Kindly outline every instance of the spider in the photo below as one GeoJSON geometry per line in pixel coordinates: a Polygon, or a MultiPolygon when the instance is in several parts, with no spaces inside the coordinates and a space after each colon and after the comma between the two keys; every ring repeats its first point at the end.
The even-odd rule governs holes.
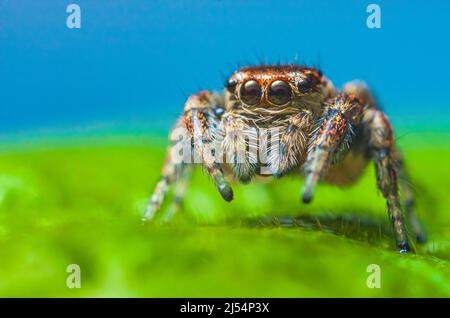
{"type": "Polygon", "coordinates": [[[194,156],[194,164],[201,165],[210,176],[223,199],[230,202],[233,198],[233,193],[229,180],[237,180],[243,183],[266,176],[279,178],[287,174],[304,173],[304,185],[301,195],[303,203],[310,203],[316,186],[320,181],[341,186],[353,185],[362,174],[369,161],[374,162],[377,186],[386,201],[388,214],[393,227],[397,248],[402,254],[410,251],[411,247],[399,192],[399,184],[403,193],[403,205],[412,230],[418,243],[425,241],[425,233],[415,214],[413,191],[399,151],[395,145],[393,128],[388,118],[379,108],[367,85],[361,81],[352,81],[345,84],[342,90],[338,91],[322,72],[312,67],[290,64],[286,65],[259,65],[240,68],[229,77],[222,94],[205,90],[189,96],[184,106],[184,113],[178,120],[170,137],[171,142],[162,172],[162,176],[156,186],[142,220],[151,220],[160,208],[170,186],[174,186],[174,198],[168,215],[172,215],[180,206],[186,187],[194,156]],[[180,149],[185,151],[182,158],[187,160],[179,160],[180,149]]]}

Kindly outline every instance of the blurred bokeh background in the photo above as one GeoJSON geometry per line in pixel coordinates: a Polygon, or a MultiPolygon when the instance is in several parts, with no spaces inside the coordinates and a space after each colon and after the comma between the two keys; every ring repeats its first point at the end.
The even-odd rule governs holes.
{"type": "Polygon", "coordinates": [[[190,94],[202,88],[221,89],[224,80],[237,66],[261,61],[272,62],[299,62],[319,66],[339,87],[346,81],[357,78],[364,79],[373,87],[384,107],[393,118],[409,120],[418,119],[434,123],[449,116],[448,98],[450,63],[450,45],[447,39],[449,3],[445,1],[377,1],[381,8],[381,29],[369,29],[366,25],[368,1],[362,1],[244,1],[140,1],[126,0],[104,1],[75,1],[81,8],[82,29],[70,29],[66,27],[66,6],[72,2],[59,0],[24,1],[2,0],[0,4],[0,84],[1,90],[0,127],[2,131],[30,130],[36,128],[65,128],[86,125],[135,123],[139,125],[166,128],[179,114],[186,94],[190,94]]]}
{"type": "Polygon", "coordinates": [[[66,25],[68,0],[0,0],[0,296],[209,296],[450,296],[450,215],[448,207],[450,144],[449,57],[448,25],[450,9],[449,1],[375,1],[381,8],[381,29],[369,29],[366,24],[368,1],[203,1],[74,0],[81,7],[81,29],[69,29],[66,25]],[[181,112],[186,96],[204,88],[221,90],[225,77],[240,65],[281,62],[304,63],[318,67],[339,87],[351,79],[364,79],[374,90],[379,101],[396,126],[398,140],[415,183],[419,213],[430,233],[430,241],[418,249],[418,255],[399,256],[393,249],[382,198],[377,195],[372,168],[358,185],[349,191],[326,186],[319,188],[317,199],[311,206],[301,206],[299,196],[301,180],[290,179],[267,185],[236,186],[236,201],[230,205],[224,204],[202,172],[196,174],[183,211],[170,225],[141,227],[139,220],[147,198],[159,175],[167,132],[181,112]],[[280,222],[262,222],[261,227],[248,226],[242,218],[277,215],[304,216],[296,225],[279,226],[280,222]],[[366,267],[373,262],[385,269],[382,289],[373,291],[365,286],[366,267]],[[71,263],[80,264],[83,274],[81,290],[65,288],[66,266],[71,263]]]}

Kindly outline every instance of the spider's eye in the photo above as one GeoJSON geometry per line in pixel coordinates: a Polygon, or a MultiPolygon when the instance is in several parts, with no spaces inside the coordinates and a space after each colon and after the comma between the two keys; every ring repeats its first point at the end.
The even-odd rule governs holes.
{"type": "Polygon", "coordinates": [[[261,99],[262,92],[260,87],[257,81],[255,80],[250,80],[242,84],[242,85],[240,89],[240,98],[245,104],[250,105],[255,105],[259,103],[261,99]]]}
{"type": "Polygon", "coordinates": [[[213,109],[214,113],[217,117],[221,117],[224,113],[225,112],[224,108],[220,107],[217,107],[213,109]]]}
{"type": "Polygon", "coordinates": [[[311,76],[306,76],[305,78],[301,78],[297,83],[297,86],[300,92],[310,92],[315,84],[316,80],[311,76]]]}
{"type": "Polygon", "coordinates": [[[278,105],[283,105],[287,103],[291,100],[291,96],[292,94],[291,89],[288,83],[284,81],[280,80],[277,80],[272,83],[271,84],[268,91],[268,98],[271,103],[278,105]]]}
{"type": "Polygon", "coordinates": [[[234,80],[230,80],[226,82],[226,89],[227,89],[229,93],[234,94],[236,88],[237,82],[234,80]]]}

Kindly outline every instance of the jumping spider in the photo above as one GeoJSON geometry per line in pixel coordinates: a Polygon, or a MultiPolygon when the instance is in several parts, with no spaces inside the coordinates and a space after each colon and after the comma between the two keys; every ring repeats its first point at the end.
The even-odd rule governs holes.
{"type": "MultiPolygon", "coordinates": [[[[296,65],[264,65],[240,68],[228,80],[223,94],[207,91],[202,91],[190,96],[184,105],[184,113],[178,121],[175,128],[183,130],[186,137],[184,144],[200,159],[200,163],[211,177],[222,197],[227,201],[233,200],[233,192],[227,179],[234,177],[245,184],[253,178],[263,175],[263,167],[268,168],[272,176],[281,177],[288,173],[303,172],[305,181],[302,193],[302,202],[310,203],[316,185],[320,180],[342,186],[351,185],[360,177],[369,160],[373,161],[376,171],[378,189],[386,200],[388,213],[393,226],[398,250],[403,253],[410,251],[410,243],[399,197],[398,182],[402,187],[406,214],[417,241],[424,241],[425,235],[415,214],[413,192],[398,150],[395,145],[393,129],[386,115],[380,110],[367,86],[362,81],[353,81],[346,84],[341,91],[336,90],[331,81],[315,68],[296,65]],[[262,144],[253,142],[244,133],[277,127],[278,143],[270,143],[262,152],[267,155],[264,164],[258,159],[248,155],[244,157],[237,155],[240,148],[261,150],[262,144]],[[217,143],[229,160],[218,159],[217,143]]],[[[174,160],[173,143],[168,151],[161,178],[157,184],[144,216],[144,220],[152,219],[160,207],[170,186],[175,184],[175,193],[171,213],[180,205],[191,166],[184,161],[174,160]]]]}

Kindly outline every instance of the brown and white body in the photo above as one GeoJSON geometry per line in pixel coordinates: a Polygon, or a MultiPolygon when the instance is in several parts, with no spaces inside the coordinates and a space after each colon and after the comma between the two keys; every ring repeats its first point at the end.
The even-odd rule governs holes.
{"type": "Polygon", "coordinates": [[[404,253],[411,249],[399,195],[399,182],[404,188],[404,204],[411,227],[418,241],[424,241],[425,235],[414,213],[413,194],[394,141],[393,129],[387,117],[377,106],[371,93],[365,84],[359,81],[350,82],[340,91],[336,90],[331,82],[320,72],[314,68],[296,65],[248,66],[235,72],[228,80],[223,95],[204,90],[189,97],[185,104],[184,113],[178,121],[171,138],[171,143],[160,180],[157,185],[144,216],[145,220],[152,219],[159,209],[170,186],[175,184],[175,197],[170,215],[180,204],[192,164],[199,163],[212,178],[219,192],[226,201],[233,200],[233,193],[229,180],[236,179],[244,184],[260,176],[281,177],[289,173],[303,173],[305,181],[302,196],[303,203],[310,202],[317,183],[322,181],[344,186],[353,184],[362,174],[369,161],[373,162],[376,169],[378,189],[386,200],[389,217],[393,225],[398,249],[404,253]],[[182,161],[179,157],[180,143],[184,152],[182,161]]]}

